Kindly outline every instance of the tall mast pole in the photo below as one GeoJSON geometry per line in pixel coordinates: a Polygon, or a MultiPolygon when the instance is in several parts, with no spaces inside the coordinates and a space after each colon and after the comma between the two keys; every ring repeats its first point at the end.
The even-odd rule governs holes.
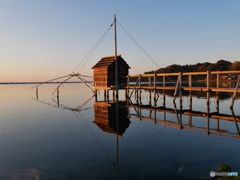
{"type": "Polygon", "coordinates": [[[118,162],[118,152],[119,148],[118,129],[119,129],[118,124],[119,117],[118,116],[119,112],[118,114],[118,71],[117,54],[117,40],[116,23],[116,13],[114,16],[114,30],[115,28],[114,32],[115,40],[114,42],[115,46],[115,82],[116,98],[116,132],[117,130],[116,137],[117,135],[116,144],[116,167],[117,171],[119,171],[118,162]]]}
{"type": "Polygon", "coordinates": [[[117,55],[117,37],[116,22],[116,13],[114,16],[114,35],[115,39],[114,37],[115,52],[115,84],[116,96],[117,101],[118,99],[118,70],[117,55]]]}

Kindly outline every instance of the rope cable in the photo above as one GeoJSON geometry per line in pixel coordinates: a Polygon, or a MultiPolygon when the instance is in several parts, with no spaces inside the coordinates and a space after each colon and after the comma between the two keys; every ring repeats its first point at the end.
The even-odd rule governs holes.
{"type": "Polygon", "coordinates": [[[104,147],[103,145],[99,140],[94,132],[89,126],[81,114],[82,113],[79,113],[82,119],[82,120],[80,119],[76,113],[74,113],[76,116],[84,126],[86,129],[91,135],[93,139],[97,142],[99,146],[103,151],[107,157],[108,157],[110,161],[113,165],[114,167],[115,165],[115,163],[114,162],[107,151],[104,147]]]}
{"type": "MultiPolygon", "coordinates": [[[[128,32],[121,24],[117,21],[120,26],[128,35],[137,45],[148,57],[159,69],[160,70],[161,70],[163,74],[164,72],[158,65],[150,56],[139,44],[138,42],[137,44],[137,42],[128,32]]],[[[169,76],[167,76],[170,81],[175,85],[175,84],[171,79],[169,76]]]]}
{"type": "Polygon", "coordinates": [[[79,73],[82,69],[86,63],[91,57],[102,41],[105,37],[107,33],[110,29],[110,27],[107,31],[102,37],[98,43],[96,47],[95,45],[95,47],[87,59],[82,66],[78,72],[79,73]]]}
{"type": "MultiPolygon", "coordinates": [[[[103,35],[97,42],[89,52],[84,58],[78,65],[74,70],[73,72],[75,72],[79,67],[85,60],[87,58],[88,56],[88,58],[84,64],[83,63],[83,67],[85,64],[91,56],[101,42],[104,38],[110,29],[113,25],[113,23],[112,23],[105,33],[103,35]]],[[[82,68],[79,70],[80,71],[82,68]]]]}

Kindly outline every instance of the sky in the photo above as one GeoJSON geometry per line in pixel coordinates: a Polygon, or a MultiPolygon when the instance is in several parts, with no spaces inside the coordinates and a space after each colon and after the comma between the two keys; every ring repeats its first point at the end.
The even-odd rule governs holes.
{"type": "Polygon", "coordinates": [[[114,27],[111,28],[89,59],[83,60],[108,29],[113,22],[115,13],[117,17],[117,53],[122,55],[131,68],[130,75],[142,74],[146,71],[155,70],[161,67],[165,67],[172,64],[179,64],[181,65],[208,62],[214,63],[222,59],[232,62],[236,61],[240,61],[240,53],[239,49],[240,45],[240,1],[238,0],[0,0],[0,82],[11,82],[44,81],[69,74],[73,72],[92,76],[93,72],[92,68],[102,57],[107,56],[114,55],[114,27]],[[125,30],[129,33],[134,40],[141,46],[141,48],[132,40],[125,30]],[[79,69],[75,70],[82,61],[79,69]],[[144,51],[149,55],[147,56],[144,51]]]}

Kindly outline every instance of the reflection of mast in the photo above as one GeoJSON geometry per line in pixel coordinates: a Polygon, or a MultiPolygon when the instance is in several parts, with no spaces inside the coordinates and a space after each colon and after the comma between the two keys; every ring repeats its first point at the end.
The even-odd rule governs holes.
{"type": "Polygon", "coordinates": [[[128,127],[129,127],[130,123],[128,116],[128,109],[126,106],[125,102],[119,101],[114,101],[109,103],[107,102],[94,102],[94,108],[95,120],[92,122],[94,123],[105,133],[113,134],[116,135],[116,163],[113,165],[115,166],[117,170],[119,170],[118,161],[119,141],[119,137],[123,137],[122,136],[128,127]]]}

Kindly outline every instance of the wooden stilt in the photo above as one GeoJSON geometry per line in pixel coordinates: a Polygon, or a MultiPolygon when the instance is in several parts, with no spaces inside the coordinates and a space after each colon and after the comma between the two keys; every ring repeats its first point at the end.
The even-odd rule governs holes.
{"type": "Polygon", "coordinates": [[[106,102],[107,101],[106,92],[108,90],[104,90],[104,101],[106,102]]]}
{"type": "Polygon", "coordinates": [[[189,87],[192,87],[192,75],[189,75],[188,77],[189,83],[189,87]]]}
{"type": "Polygon", "coordinates": [[[209,91],[210,87],[210,71],[207,71],[207,75],[206,79],[207,83],[206,81],[207,85],[207,91],[209,91]]]}
{"type": "Polygon", "coordinates": [[[219,113],[219,92],[216,92],[216,112],[219,113]]]}
{"type": "Polygon", "coordinates": [[[119,94],[119,90],[120,89],[116,90],[116,100],[118,101],[119,94]]]}
{"type": "Polygon", "coordinates": [[[136,102],[139,106],[139,94],[137,93],[139,93],[138,89],[135,90],[136,96],[136,102]]]}
{"type": "Polygon", "coordinates": [[[97,90],[96,88],[94,92],[95,96],[95,102],[98,102],[97,97],[97,90]]]}
{"type": "Polygon", "coordinates": [[[240,73],[238,76],[238,80],[236,86],[232,99],[232,102],[230,106],[231,110],[233,107],[234,103],[237,93],[238,87],[239,89],[240,77],[240,73]]]}
{"type": "Polygon", "coordinates": [[[149,113],[149,117],[152,118],[152,110],[150,110],[149,113]]]}
{"type": "MultiPolygon", "coordinates": [[[[189,109],[192,110],[192,91],[189,91],[189,109]]],[[[189,75],[188,78],[188,82],[190,83],[188,83],[190,88],[191,86],[192,88],[192,75],[189,75]]]]}
{"type": "Polygon", "coordinates": [[[220,86],[220,81],[219,74],[217,74],[217,82],[216,87],[219,88],[220,86]]]}
{"type": "Polygon", "coordinates": [[[182,77],[180,74],[180,78],[179,82],[180,80],[179,84],[179,88],[180,102],[180,109],[184,108],[183,107],[182,100],[182,77]]]}
{"type": "Polygon", "coordinates": [[[59,87],[57,90],[57,104],[59,108],[59,87]]]}
{"type": "Polygon", "coordinates": [[[57,89],[57,98],[59,98],[59,86],[57,89]]]}
{"type": "Polygon", "coordinates": [[[166,76],[163,76],[163,87],[167,86],[166,85],[166,81],[165,83],[166,76]]]}
{"type": "Polygon", "coordinates": [[[157,122],[157,117],[156,113],[156,109],[155,107],[154,113],[154,117],[155,125],[157,122]]]}
{"type": "Polygon", "coordinates": [[[207,114],[209,114],[210,110],[210,96],[208,91],[207,94],[207,99],[206,97],[207,105],[207,114]]]}
{"type": "Polygon", "coordinates": [[[109,89],[107,89],[107,93],[106,98],[107,96],[107,101],[109,104],[109,89]]]}
{"type": "Polygon", "coordinates": [[[209,103],[210,97],[209,93],[210,85],[210,71],[207,71],[207,79],[206,77],[207,83],[207,99],[206,97],[207,103],[207,112],[209,115],[210,109],[210,101],[209,103]]]}
{"type": "Polygon", "coordinates": [[[189,91],[189,109],[192,110],[192,91],[189,91]]]}
{"type": "Polygon", "coordinates": [[[209,116],[207,116],[207,123],[206,121],[207,125],[207,135],[209,135],[210,134],[209,129],[209,116]]]}
{"type": "Polygon", "coordinates": [[[142,104],[141,98],[142,94],[141,91],[142,93],[141,88],[141,75],[139,75],[139,106],[143,105],[142,104]]]}
{"type": "Polygon", "coordinates": [[[180,72],[178,77],[175,89],[174,95],[173,102],[175,102],[177,96],[177,92],[179,89],[179,84],[182,84],[180,83],[181,79],[181,72],[180,72]]]}
{"type": "Polygon", "coordinates": [[[189,117],[188,124],[191,125],[192,125],[192,116],[190,114],[189,117]]]}
{"type": "Polygon", "coordinates": [[[166,101],[165,90],[163,90],[163,104],[164,108],[166,105],[166,101]]]}
{"type": "Polygon", "coordinates": [[[154,108],[158,107],[157,106],[156,95],[156,73],[154,73],[154,108]]]}
{"type": "Polygon", "coordinates": [[[36,97],[38,100],[38,87],[36,87],[36,97]]]}
{"type": "Polygon", "coordinates": [[[219,120],[218,118],[216,122],[217,128],[218,130],[219,128],[219,120]]]}
{"type": "Polygon", "coordinates": [[[113,97],[113,101],[115,101],[115,90],[112,90],[113,94],[112,93],[113,97]]]}
{"type": "Polygon", "coordinates": [[[152,94],[150,89],[149,91],[149,105],[152,106],[152,95],[150,94],[152,94]]]}
{"type": "Polygon", "coordinates": [[[128,100],[128,89],[126,87],[125,92],[125,101],[127,104],[128,100]]]}

